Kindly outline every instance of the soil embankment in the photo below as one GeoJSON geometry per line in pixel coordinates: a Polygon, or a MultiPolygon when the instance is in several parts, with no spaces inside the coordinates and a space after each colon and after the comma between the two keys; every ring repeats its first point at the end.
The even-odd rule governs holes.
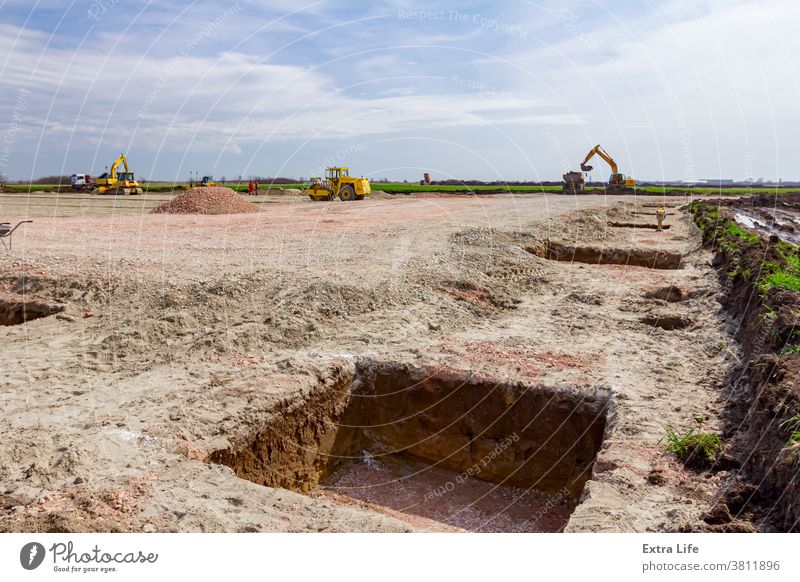
{"type": "Polygon", "coordinates": [[[800,467],[800,267],[797,248],[775,235],[745,228],[737,224],[737,215],[743,207],[761,212],[770,207],[791,208],[797,196],[787,200],[758,197],[733,202],[721,207],[713,203],[693,203],[692,209],[706,245],[715,251],[715,265],[725,286],[725,307],[734,319],[735,335],[742,347],[742,362],[731,371],[725,416],[725,437],[732,442],[731,451],[739,468],[722,488],[719,502],[706,520],[713,527],[724,530],[733,528],[737,519],[750,519],[760,530],[797,531],[800,520],[800,489],[797,484],[800,467]]]}

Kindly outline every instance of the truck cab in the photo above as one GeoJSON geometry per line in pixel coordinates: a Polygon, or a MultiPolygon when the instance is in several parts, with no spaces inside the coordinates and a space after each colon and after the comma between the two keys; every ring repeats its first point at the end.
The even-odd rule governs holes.
{"type": "Polygon", "coordinates": [[[83,190],[90,189],[92,186],[91,176],[88,174],[72,174],[70,178],[71,185],[72,189],[77,190],[83,190]]]}

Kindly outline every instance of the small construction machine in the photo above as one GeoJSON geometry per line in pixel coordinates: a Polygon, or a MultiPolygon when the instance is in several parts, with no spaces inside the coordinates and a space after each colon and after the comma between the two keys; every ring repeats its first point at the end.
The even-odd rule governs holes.
{"type": "Polygon", "coordinates": [[[599,155],[610,167],[612,172],[608,183],[609,186],[620,188],[632,188],[635,184],[635,180],[618,172],[618,167],[615,161],[600,145],[596,145],[593,149],[589,151],[581,165],[582,172],[590,172],[594,167],[587,164],[595,154],[599,155]]]}
{"type": "Polygon", "coordinates": [[[212,187],[217,186],[217,183],[213,181],[213,176],[203,176],[202,179],[198,179],[196,180],[190,177],[188,185],[184,185],[182,189],[189,190],[198,187],[212,187]]]}
{"type": "Polygon", "coordinates": [[[354,177],[349,175],[349,168],[343,167],[330,167],[325,170],[325,180],[318,177],[311,178],[309,186],[304,191],[313,201],[326,201],[333,200],[336,195],[343,201],[362,200],[371,193],[371,187],[368,179],[361,177],[354,177]]]}
{"type": "Polygon", "coordinates": [[[113,163],[109,171],[98,177],[95,183],[95,190],[100,194],[142,194],[143,190],[135,179],[134,174],[129,169],[126,157],[123,152],[113,163]],[[124,172],[118,172],[117,170],[121,163],[124,168],[124,172]]]}

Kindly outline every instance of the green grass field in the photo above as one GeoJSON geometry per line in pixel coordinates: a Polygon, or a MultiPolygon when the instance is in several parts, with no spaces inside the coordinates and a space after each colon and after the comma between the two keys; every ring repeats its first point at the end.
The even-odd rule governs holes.
{"type": "MultiPolygon", "coordinates": [[[[372,190],[379,190],[391,193],[413,193],[436,192],[456,193],[485,192],[537,193],[546,192],[561,192],[561,185],[546,186],[538,185],[510,185],[506,186],[486,185],[473,186],[465,185],[423,185],[411,183],[387,183],[371,182],[372,190]]],[[[798,188],[732,188],[728,189],[708,187],[683,188],[669,187],[645,186],[637,190],[651,194],[663,194],[667,191],[687,191],[697,194],[711,194],[734,195],[766,193],[785,193],[798,191],[798,188]]],[[[272,186],[276,188],[303,188],[304,184],[284,184],[272,186]]],[[[246,184],[238,189],[247,190],[246,184]]]]}
{"type": "MultiPolygon", "coordinates": [[[[526,193],[549,192],[561,192],[561,186],[544,186],[536,185],[526,186],[510,185],[505,187],[501,186],[452,186],[426,185],[399,183],[372,183],[372,189],[398,193],[429,192],[511,192],[526,193]]],[[[798,188],[780,188],[726,189],[706,187],[684,188],[649,186],[637,187],[638,191],[653,194],[663,194],[667,191],[687,191],[697,194],[711,194],[734,195],[764,193],[784,193],[798,191],[798,188]]]]}
{"type": "MultiPolygon", "coordinates": [[[[561,191],[561,185],[546,186],[538,185],[510,185],[506,186],[484,185],[475,186],[463,185],[423,185],[411,183],[385,183],[371,182],[372,189],[393,193],[415,193],[434,192],[457,193],[484,192],[536,193],[561,191]]],[[[667,191],[688,191],[695,194],[708,194],[735,195],[765,193],[785,193],[798,191],[798,188],[732,188],[728,189],[708,187],[683,188],[650,186],[637,187],[638,191],[650,194],[663,194],[667,191]]],[[[276,188],[303,188],[304,184],[287,184],[272,186],[276,188]]],[[[242,185],[238,190],[247,190],[246,185],[242,185]]]]}
{"type": "MultiPolygon", "coordinates": [[[[386,183],[372,182],[372,190],[380,190],[391,193],[404,194],[429,192],[456,193],[498,193],[502,192],[517,193],[532,193],[561,192],[561,186],[519,185],[498,186],[490,185],[469,186],[465,185],[422,185],[414,183],[386,183]]],[[[667,191],[688,192],[695,194],[714,194],[734,196],[738,195],[764,193],[779,194],[798,191],[798,188],[724,188],[702,187],[689,188],[644,186],[637,189],[641,192],[651,194],[663,194],[667,191]]],[[[19,184],[6,184],[4,192],[54,191],[59,188],[56,184],[35,185],[19,184]]],[[[168,192],[181,187],[185,183],[152,182],[141,185],[147,192],[168,192]]],[[[304,184],[278,184],[270,186],[264,182],[260,188],[303,189],[304,184]]],[[[240,192],[247,191],[247,183],[238,184],[229,182],[224,185],[240,192]]],[[[61,192],[70,192],[69,186],[61,185],[61,192]]]]}

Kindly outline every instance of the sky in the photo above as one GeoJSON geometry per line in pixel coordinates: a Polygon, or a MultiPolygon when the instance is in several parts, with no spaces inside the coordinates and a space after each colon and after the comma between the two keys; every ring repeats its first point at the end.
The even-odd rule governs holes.
{"type": "MultiPolygon", "coordinates": [[[[800,3],[795,0],[611,0],[414,2],[402,0],[286,0],[225,2],[161,0],[0,0],[0,174],[19,181],[52,174],[101,173],[123,151],[140,179],[186,180],[191,172],[234,180],[241,176],[317,176],[326,165],[348,165],[354,175],[415,181],[428,171],[434,179],[559,180],[563,172],[577,168],[588,150],[599,143],[616,158],[622,172],[641,180],[754,179],[798,180],[796,136],[800,134],[798,62],[800,58],[800,3]]],[[[608,169],[597,159],[591,179],[607,179],[608,169]]]]}

